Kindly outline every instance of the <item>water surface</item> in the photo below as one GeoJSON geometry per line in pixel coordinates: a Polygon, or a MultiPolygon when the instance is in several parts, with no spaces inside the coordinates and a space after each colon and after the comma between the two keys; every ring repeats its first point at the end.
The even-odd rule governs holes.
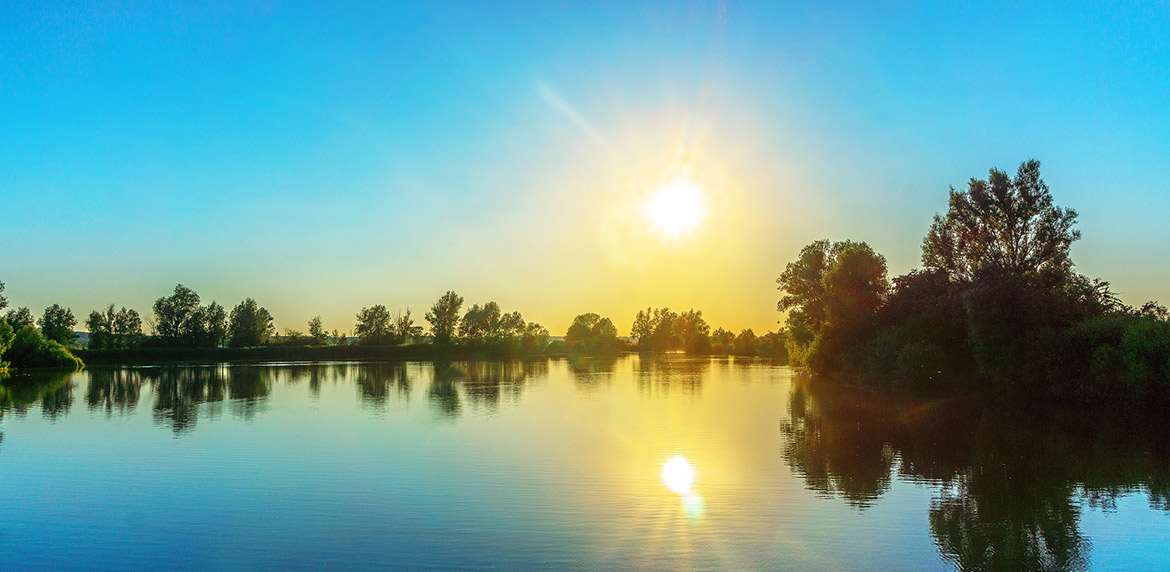
{"type": "Polygon", "coordinates": [[[974,399],[908,400],[806,381],[789,370],[759,360],[624,357],[616,360],[376,364],[292,364],[104,369],[10,380],[0,387],[0,570],[496,569],[797,570],[1162,570],[1170,563],[1170,447],[1165,424],[1149,419],[990,410],[974,399]]]}

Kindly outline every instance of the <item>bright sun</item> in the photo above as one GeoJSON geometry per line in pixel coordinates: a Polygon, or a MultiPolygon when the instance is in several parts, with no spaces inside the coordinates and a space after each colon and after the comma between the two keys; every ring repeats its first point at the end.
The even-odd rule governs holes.
{"type": "Polygon", "coordinates": [[[654,230],[666,237],[676,239],[682,235],[695,229],[707,214],[706,202],[702,191],[696,184],[684,179],[679,179],[661,187],[648,198],[643,205],[642,213],[654,230]]]}

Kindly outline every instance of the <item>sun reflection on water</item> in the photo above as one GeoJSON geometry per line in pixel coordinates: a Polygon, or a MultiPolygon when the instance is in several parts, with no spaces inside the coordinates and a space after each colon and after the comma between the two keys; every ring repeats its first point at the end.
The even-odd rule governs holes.
{"type": "Polygon", "coordinates": [[[676,455],[663,464],[661,475],[663,481],[667,488],[676,493],[684,495],[690,493],[692,487],[694,482],[695,472],[689,461],[683,457],[676,455]]]}
{"type": "Polygon", "coordinates": [[[691,519],[696,519],[702,515],[703,509],[703,503],[701,498],[694,490],[696,472],[691,462],[681,455],[676,455],[662,464],[661,477],[664,485],[671,491],[682,497],[684,513],[691,519]]]}

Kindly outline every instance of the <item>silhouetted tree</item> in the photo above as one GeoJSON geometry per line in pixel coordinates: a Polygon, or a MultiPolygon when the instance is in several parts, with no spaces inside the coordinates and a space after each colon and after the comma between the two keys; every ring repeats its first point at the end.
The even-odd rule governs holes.
{"type": "Polygon", "coordinates": [[[65,346],[71,345],[75,339],[74,326],[78,323],[70,309],[64,308],[57,304],[53,305],[45,309],[43,316],[38,322],[42,333],[46,339],[55,341],[65,346]]]}
{"type": "Polygon", "coordinates": [[[323,328],[322,321],[319,315],[308,321],[308,332],[312,345],[318,346],[324,344],[327,338],[327,335],[323,328]]]}
{"type": "Polygon", "coordinates": [[[701,355],[710,353],[711,345],[708,335],[710,330],[709,326],[702,316],[702,312],[691,309],[679,314],[671,324],[675,339],[679,341],[686,352],[701,355]]]}
{"type": "Polygon", "coordinates": [[[464,299],[453,291],[448,291],[435,302],[430,311],[425,314],[425,318],[430,324],[433,342],[437,344],[447,344],[451,343],[459,328],[460,312],[464,299]]]}
{"type": "Polygon", "coordinates": [[[406,343],[412,341],[418,341],[423,336],[423,326],[415,324],[408,307],[404,313],[400,312],[396,312],[393,321],[393,331],[394,337],[398,343],[406,343]]]}
{"type": "Polygon", "coordinates": [[[597,353],[606,353],[618,350],[620,346],[617,329],[609,318],[605,318],[596,313],[587,313],[576,316],[567,331],[565,337],[566,348],[572,352],[597,353]]]}
{"type": "Polygon", "coordinates": [[[739,335],[735,337],[733,344],[733,354],[741,356],[750,356],[757,355],[758,351],[756,344],[757,338],[752,329],[744,329],[739,335]]]}
{"type": "Polygon", "coordinates": [[[5,321],[15,330],[25,326],[35,326],[35,318],[28,307],[20,307],[20,308],[9,310],[5,317],[5,321]]]}
{"type": "Polygon", "coordinates": [[[808,363],[816,368],[831,369],[840,365],[832,362],[839,357],[838,351],[864,337],[874,326],[875,314],[889,291],[885,259],[863,242],[844,241],[831,244],[825,239],[804,246],[797,261],[789,263],[777,282],[785,294],[777,305],[780,311],[789,311],[787,322],[791,357],[799,363],[808,363]]]}
{"type": "Polygon", "coordinates": [[[393,334],[391,323],[391,315],[385,306],[379,304],[369,308],[364,308],[356,315],[357,321],[354,328],[354,335],[358,337],[361,344],[372,345],[383,345],[391,342],[393,334]]]}
{"type": "Polygon", "coordinates": [[[153,305],[155,320],[154,328],[160,344],[174,346],[215,346],[223,342],[228,334],[228,321],[225,309],[215,301],[204,307],[199,306],[200,297],[191,289],[179,284],[171,296],[160,298],[153,305]]]}
{"type": "Polygon", "coordinates": [[[631,335],[638,349],[645,351],[667,351],[681,349],[684,341],[679,339],[674,324],[679,315],[666,308],[648,309],[639,311],[631,328],[631,335]]]}
{"type": "Polygon", "coordinates": [[[92,311],[86,321],[86,326],[90,334],[88,348],[93,349],[107,349],[133,347],[137,345],[141,338],[141,320],[136,311],[123,307],[115,312],[114,305],[110,304],[104,311],[92,311]]]}
{"type": "Polygon", "coordinates": [[[8,306],[8,300],[3,294],[5,287],[4,283],[0,281],[0,310],[2,310],[8,306]]]}
{"type": "Polygon", "coordinates": [[[1072,266],[1069,254],[1071,243],[1080,238],[1080,232],[1073,228],[1078,214],[1074,210],[1055,207],[1048,188],[1039,175],[1039,161],[1029,160],[1021,164],[1014,179],[998,169],[991,169],[987,180],[971,179],[967,191],[959,192],[951,188],[949,209],[945,217],[937,214],[923,243],[923,264],[929,269],[941,270],[954,279],[968,282],[988,271],[1018,277],[1042,275],[1060,281],[1067,277],[1072,266]]]}
{"type": "Polygon", "coordinates": [[[229,346],[234,347],[248,347],[259,346],[267,343],[276,332],[272,315],[264,308],[259,306],[253,298],[248,298],[235,306],[231,313],[228,329],[229,346]]]}

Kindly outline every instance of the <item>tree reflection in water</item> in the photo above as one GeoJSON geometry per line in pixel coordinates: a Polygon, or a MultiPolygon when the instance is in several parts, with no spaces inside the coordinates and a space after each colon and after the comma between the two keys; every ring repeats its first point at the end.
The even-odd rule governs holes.
{"type": "Polygon", "coordinates": [[[1170,425],[1162,415],[1095,415],[1084,412],[992,409],[974,397],[926,401],[897,398],[852,387],[797,379],[790,393],[790,418],[782,424],[785,460],[813,491],[843,498],[861,511],[879,500],[895,476],[940,487],[929,509],[930,530],[942,555],[962,570],[1082,570],[1088,568],[1090,545],[1079,526],[1083,505],[1111,508],[1119,495],[1145,490],[1152,506],[1166,510],[1170,478],[1170,445],[1158,438],[1170,425]]]}
{"type": "Polygon", "coordinates": [[[700,392],[705,375],[711,366],[711,360],[707,358],[693,358],[670,354],[653,354],[643,353],[634,362],[634,375],[640,391],[644,394],[667,394],[675,390],[680,390],[686,394],[696,394],[700,392]]]}
{"type": "Polygon", "coordinates": [[[615,355],[601,355],[597,356],[570,356],[567,361],[577,389],[589,392],[596,392],[604,385],[608,385],[613,375],[619,356],[615,355]]]}

